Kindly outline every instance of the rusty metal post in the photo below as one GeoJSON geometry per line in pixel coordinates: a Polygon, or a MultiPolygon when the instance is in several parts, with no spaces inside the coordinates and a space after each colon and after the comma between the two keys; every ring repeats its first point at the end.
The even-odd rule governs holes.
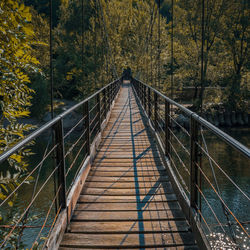
{"type": "Polygon", "coordinates": [[[103,95],[104,109],[104,119],[106,119],[107,112],[107,108],[106,93],[106,88],[104,88],[103,91],[103,95]]]}
{"type": "Polygon", "coordinates": [[[101,130],[101,110],[100,97],[100,93],[98,93],[96,99],[97,97],[97,105],[98,119],[98,129],[100,133],[101,130]]]}
{"type": "Polygon", "coordinates": [[[151,90],[148,86],[148,116],[150,120],[151,118],[151,90]]]}
{"type": "Polygon", "coordinates": [[[192,116],[191,119],[191,134],[190,136],[191,142],[190,169],[190,203],[191,207],[192,207],[196,209],[198,208],[198,188],[197,190],[198,182],[198,144],[197,146],[198,140],[198,123],[192,116]]]}
{"type": "Polygon", "coordinates": [[[170,124],[170,106],[169,102],[165,99],[165,155],[170,159],[170,130],[171,129],[170,124]]]}
{"type": "Polygon", "coordinates": [[[110,109],[111,105],[111,101],[110,88],[110,84],[107,88],[107,90],[108,94],[107,92],[108,100],[108,112],[110,109]]]}
{"type": "Polygon", "coordinates": [[[156,92],[154,92],[154,107],[155,111],[154,118],[155,131],[157,132],[158,126],[158,96],[156,92]]]}
{"type": "Polygon", "coordinates": [[[58,146],[56,148],[56,166],[58,166],[58,188],[62,187],[61,188],[59,192],[59,208],[61,205],[61,208],[66,208],[66,182],[65,159],[64,140],[63,126],[63,122],[61,118],[55,125],[54,127],[55,133],[55,142],[58,146]]]}
{"type": "Polygon", "coordinates": [[[147,105],[146,92],[146,87],[144,84],[144,90],[143,88],[144,92],[144,108],[146,112],[147,105]]]}
{"type": "Polygon", "coordinates": [[[89,103],[90,102],[86,101],[85,106],[85,112],[84,112],[86,117],[85,120],[86,135],[85,140],[86,138],[86,149],[88,156],[90,153],[90,128],[89,113],[89,103]]]}

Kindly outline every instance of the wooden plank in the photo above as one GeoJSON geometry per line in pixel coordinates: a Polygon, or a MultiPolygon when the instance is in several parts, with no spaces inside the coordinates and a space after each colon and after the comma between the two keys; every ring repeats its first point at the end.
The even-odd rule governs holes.
{"type": "MultiPolygon", "coordinates": [[[[139,182],[135,184],[134,182],[102,182],[87,182],[89,181],[85,182],[85,186],[84,187],[104,188],[112,187],[113,189],[117,188],[120,189],[124,188],[126,189],[131,188],[135,188],[135,186],[139,188],[150,188],[156,184],[153,182],[139,182]]],[[[170,185],[169,182],[163,182],[158,183],[163,186],[166,184],[166,185],[170,185]]]]}
{"type": "MultiPolygon", "coordinates": [[[[153,249],[162,250],[193,250],[198,250],[199,248],[197,246],[193,245],[188,245],[190,246],[184,245],[182,246],[175,246],[173,247],[167,246],[167,248],[165,247],[161,247],[157,246],[157,248],[155,247],[153,247],[153,249]]],[[[100,247],[96,248],[93,246],[91,249],[88,245],[88,247],[84,246],[86,247],[77,247],[77,249],[91,250],[96,249],[103,250],[108,248],[104,248],[100,247]]],[[[72,250],[72,247],[59,247],[59,250],[72,250]]],[[[138,246],[136,247],[123,248],[126,249],[142,249],[138,246]]],[[[152,247],[150,248],[146,248],[148,249],[152,249],[152,247]]],[[[120,247],[119,247],[120,250],[122,248],[120,247]]],[[[117,248],[113,248],[113,249],[117,249],[117,248]]],[[[73,250],[75,247],[74,245],[73,250]]]]}
{"type": "Polygon", "coordinates": [[[127,177],[108,177],[92,176],[88,176],[87,181],[98,182],[132,182],[134,183],[135,181],[138,182],[151,182],[151,183],[164,181],[168,181],[169,179],[169,177],[167,176],[159,176],[161,177],[155,176],[146,177],[144,176],[137,176],[135,180],[135,178],[134,175],[129,176],[131,177],[125,176],[127,177]]]}
{"type": "Polygon", "coordinates": [[[152,248],[160,246],[161,247],[166,246],[164,247],[176,246],[191,245],[191,246],[195,244],[191,233],[187,232],[182,233],[168,233],[130,234],[88,234],[66,233],[64,236],[64,238],[61,244],[62,247],[87,247],[92,246],[99,248],[106,248],[111,249],[111,248],[115,249],[119,248],[138,247],[142,248],[146,247],[148,248],[152,247],[152,248]]]}
{"type": "Polygon", "coordinates": [[[110,150],[99,152],[97,153],[96,158],[109,157],[111,158],[120,156],[120,157],[122,156],[126,158],[127,157],[132,157],[140,155],[150,156],[151,158],[155,156],[158,158],[160,157],[159,152],[155,151],[153,151],[150,149],[147,148],[143,150],[137,150],[124,151],[110,150]]]}
{"type": "Polygon", "coordinates": [[[152,172],[156,173],[157,172],[164,175],[166,174],[166,171],[164,167],[162,166],[157,166],[159,167],[153,166],[139,166],[135,168],[132,166],[134,165],[126,166],[104,166],[100,164],[101,165],[95,166],[95,165],[91,167],[91,171],[95,171],[110,172],[114,172],[135,171],[136,168],[136,170],[138,173],[140,172],[144,173],[145,171],[152,172]]]}
{"type": "Polygon", "coordinates": [[[76,206],[76,210],[101,211],[99,210],[114,211],[112,210],[119,211],[128,211],[149,210],[159,210],[176,209],[180,209],[179,203],[175,200],[166,202],[162,201],[153,201],[141,203],[139,202],[130,202],[125,204],[124,206],[124,202],[91,202],[87,203],[87,202],[82,203],[78,202],[76,206]]]}
{"type": "Polygon", "coordinates": [[[132,221],[151,221],[172,220],[186,220],[182,211],[178,209],[179,210],[166,210],[152,211],[148,210],[142,211],[83,211],[85,212],[79,211],[75,211],[73,216],[72,217],[72,221],[132,221]]]}
{"type": "Polygon", "coordinates": [[[174,193],[156,144],[154,134],[147,128],[148,120],[144,115],[133,94],[130,85],[126,85],[121,91],[110,117],[105,130],[101,134],[102,140],[79,198],[70,224],[59,249],[118,249],[122,248],[129,249],[197,249],[192,233],[174,193]]]}
{"type": "Polygon", "coordinates": [[[129,155],[126,155],[126,153],[123,157],[120,153],[119,155],[111,155],[101,156],[97,155],[95,158],[95,162],[98,162],[98,160],[103,161],[105,160],[108,161],[110,160],[113,161],[121,160],[123,162],[127,160],[128,159],[129,161],[133,161],[135,160],[136,162],[146,160],[146,161],[157,162],[161,162],[161,159],[159,155],[158,156],[146,155],[141,155],[143,156],[137,155],[133,156],[133,154],[129,155]],[[137,158],[138,156],[138,160],[137,158]],[[135,158],[137,159],[134,159],[135,158]]]}
{"type": "Polygon", "coordinates": [[[148,162],[142,161],[144,162],[137,162],[135,166],[134,166],[133,162],[101,162],[97,163],[95,162],[93,163],[93,167],[111,167],[131,167],[135,168],[139,170],[142,167],[155,167],[157,169],[164,168],[164,166],[162,162],[157,163],[153,164],[149,164],[148,162]]]}
{"type": "Polygon", "coordinates": [[[123,163],[132,163],[136,162],[136,164],[142,163],[153,164],[157,164],[162,163],[161,159],[159,158],[141,158],[137,159],[129,158],[109,158],[105,159],[106,158],[102,159],[95,159],[93,164],[98,163],[108,162],[112,163],[116,163],[118,162],[122,164],[123,163]]]}
{"type": "Polygon", "coordinates": [[[150,196],[140,195],[140,197],[132,196],[110,196],[90,195],[80,195],[79,199],[77,200],[80,202],[133,202],[137,201],[144,202],[144,200],[148,202],[148,200],[153,201],[176,201],[176,195],[174,194],[168,194],[164,195],[152,195],[150,196]]]}
{"type": "Polygon", "coordinates": [[[72,233],[125,233],[129,234],[134,233],[153,233],[160,232],[164,233],[177,232],[188,232],[190,228],[186,221],[172,221],[163,220],[159,221],[143,221],[143,231],[140,227],[140,224],[136,221],[124,221],[100,222],[72,222],[68,231],[72,233]]]}
{"type": "Polygon", "coordinates": [[[93,170],[89,172],[89,176],[93,176],[110,177],[116,177],[135,176],[142,176],[146,177],[157,176],[165,176],[157,171],[142,171],[138,172],[135,170],[133,171],[121,171],[123,172],[115,171],[95,171],[93,170]],[[135,172],[136,171],[136,174],[135,172]]]}
{"type": "Polygon", "coordinates": [[[134,153],[138,155],[139,154],[144,153],[148,153],[159,154],[158,150],[155,148],[156,149],[152,149],[152,147],[148,147],[134,148],[130,147],[132,146],[126,147],[122,147],[116,146],[118,147],[106,148],[102,148],[98,150],[98,154],[116,153],[117,154],[124,153],[125,155],[128,154],[134,153]]]}
{"type": "Polygon", "coordinates": [[[164,194],[168,194],[173,193],[173,189],[171,187],[165,188],[161,187],[153,188],[155,187],[141,188],[120,189],[106,188],[93,188],[87,187],[89,188],[84,188],[81,193],[81,194],[96,195],[104,195],[102,196],[111,195],[119,195],[117,196],[126,195],[128,196],[133,195],[137,195],[138,192],[141,195],[147,195],[164,194]]]}

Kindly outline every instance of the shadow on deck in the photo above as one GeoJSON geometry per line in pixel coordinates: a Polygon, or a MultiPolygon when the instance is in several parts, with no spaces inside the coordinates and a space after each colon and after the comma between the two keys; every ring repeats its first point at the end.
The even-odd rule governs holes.
{"type": "Polygon", "coordinates": [[[153,135],[149,127],[147,119],[141,107],[134,94],[130,84],[123,84],[107,125],[102,134],[102,140],[88,176],[83,188],[67,230],[60,245],[60,249],[88,248],[103,249],[135,248],[140,249],[148,248],[153,249],[197,249],[190,227],[181,209],[167,174],[153,135]]]}

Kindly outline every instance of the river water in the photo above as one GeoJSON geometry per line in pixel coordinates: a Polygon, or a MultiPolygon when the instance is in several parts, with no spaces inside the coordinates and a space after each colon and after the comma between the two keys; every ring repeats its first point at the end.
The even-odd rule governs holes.
{"type": "MultiPolygon", "coordinates": [[[[214,155],[215,159],[223,169],[243,191],[250,195],[250,169],[245,159],[226,144],[211,134],[205,133],[206,140],[210,153],[214,155]]],[[[32,207],[29,214],[33,216],[32,220],[27,223],[27,225],[38,226],[37,228],[28,228],[24,230],[22,239],[23,247],[30,247],[40,229],[39,226],[41,226],[47,213],[50,203],[54,194],[53,177],[51,179],[41,193],[39,197],[32,207]]],[[[250,212],[249,203],[234,186],[229,183],[218,170],[215,169],[218,184],[223,198],[228,205],[237,216],[241,222],[249,223],[250,219],[250,212]]],[[[226,247],[225,244],[230,245],[230,240],[224,238],[216,221],[204,201],[202,201],[202,210],[213,230],[217,234],[211,234],[207,230],[207,234],[213,241],[214,249],[234,249],[233,245],[226,247]]],[[[20,190],[15,204],[10,214],[20,214],[28,204],[32,196],[33,186],[32,184],[27,184],[20,190]]],[[[217,216],[224,222],[226,231],[228,231],[227,222],[221,204],[215,196],[204,182],[202,189],[203,189],[204,194],[216,212],[217,216]]],[[[226,131],[230,135],[248,147],[250,147],[250,129],[231,129],[226,131]]],[[[46,146],[47,139],[40,138],[33,147],[32,150],[35,154],[30,160],[30,164],[35,165],[37,156],[42,156],[41,153],[46,146]]],[[[42,168],[39,179],[38,186],[38,190],[50,174],[53,164],[53,160],[49,159],[45,164],[47,168],[42,168]]],[[[250,249],[249,243],[244,235],[242,235],[238,227],[234,226],[233,230],[242,249],[250,249]]],[[[52,224],[55,209],[53,207],[52,211],[52,215],[48,217],[47,226],[52,224]]],[[[48,233],[48,227],[45,228],[38,240],[41,242],[45,239],[41,238],[48,233]]],[[[204,164],[209,176],[209,164],[204,162],[204,164]]],[[[249,231],[249,225],[245,224],[248,231],[249,231]]],[[[6,207],[6,211],[11,208],[6,207]]],[[[229,215],[231,221],[233,220],[229,215]]]]}

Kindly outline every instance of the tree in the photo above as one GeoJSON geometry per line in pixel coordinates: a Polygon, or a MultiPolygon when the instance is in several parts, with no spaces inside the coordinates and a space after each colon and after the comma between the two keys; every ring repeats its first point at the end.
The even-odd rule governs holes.
{"type": "MultiPolygon", "coordinates": [[[[225,47],[229,52],[231,56],[231,61],[230,65],[233,71],[230,77],[229,81],[227,102],[228,102],[230,109],[234,110],[241,109],[244,104],[242,97],[241,86],[243,83],[242,75],[246,75],[247,71],[246,67],[249,57],[250,30],[249,20],[250,16],[249,9],[250,5],[248,1],[244,0],[240,1],[232,0],[227,3],[226,11],[223,17],[223,24],[221,34],[225,47]]],[[[246,86],[244,86],[246,90],[246,86]]]]}
{"type": "MultiPolygon", "coordinates": [[[[201,18],[201,0],[190,1],[186,0],[182,0],[177,5],[175,9],[175,31],[178,45],[174,47],[181,47],[176,55],[178,57],[178,64],[182,66],[180,68],[181,78],[186,78],[187,82],[191,81],[195,88],[194,98],[198,109],[200,105],[200,99],[202,98],[203,88],[200,92],[200,95],[198,95],[197,87],[201,84],[200,80],[201,50],[202,35],[201,18]],[[183,66],[185,71],[183,73],[183,66]]],[[[225,0],[209,0],[205,1],[204,28],[204,67],[203,74],[205,85],[207,85],[211,80],[211,75],[206,73],[214,70],[213,64],[215,64],[216,58],[215,52],[213,48],[219,41],[219,33],[221,24],[221,20],[220,20],[225,9],[225,0]]]]}
{"type": "Polygon", "coordinates": [[[50,70],[50,61],[49,38],[50,40],[49,33],[49,24],[46,18],[44,18],[33,9],[33,7],[30,7],[30,11],[32,15],[32,23],[34,32],[32,50],[32,55],[39,60],[39,71],[37,72],[32,71],[27,73],[32,83],[30,87],[36,92],[32,94],[31,104],[32,104],[30,108],[32,118],[33,117],[41,118],[46,111],[50,100],[48,93],[49,93],[49,84],[50,76],[49,78],[50,70]]]}
{"type": "Polygon", "coordinates": [[[59,24],[54,30],[53,34],[54,40],[54,63],[55,89],[56,97],[72,99],[81,96],[81,92],[79,90],[80,85],[84,85],[86,92],[83,96],[90,92],[89,89],[92,86],[86,82],[87,76],[93,72],[93,63],[91,62],[93,55],[92,50],[89,48],[93,46],[87,42],[88,38],[86,32],[90,28],[89,19],[93,12],[91,7],[89,1],[63,1],[60,7],[59,24]],[[82,21],[82,16],[83,18],[83,24],[82,21]]]}
{"type": "MultiPolygon", "coordinates": [[[[24,137],[26,133],[34,127],[28,124],[23,124],[19,122],[19,118],[27,117],[30,113],[28,108],[31,104],[31,94],[35,92],[29,87],[30,81],[27,73],[39,71],[38,66],[39,63],[33,55],[33,51],[32,47],[34,43],[33,40],[34,32],[31,23],[31,17],[30,9],[18,1],[4,0],[0,2],[0,89],[0,103],[1,107],[0,114],[0,154],[13,146],[24,137]]],[[[27,164],[24,159],[26,155],[30,154],[30,149],[24,149],[10,156],[8,160],[9,165],[8,170],[2,168],[7,166],[1,164],[0,181],[0,200],[4,200],[11,191],[17,186],[27,173],[27,164]]],[[[11,198],[7,203],[11,206],[13,205],[11,198]]],[[[2,219],[0,213],[0,220],[2,219]]]]}
{"type": "MultiPolygon", "coordinates": [[[[155,67],[158,54],[158,47],[157,32],[158,18],[156,18],[157,12],[157,6],[154,1],[134,1],[130,0],[122,1],[114,0],[106,2],[106,1],[101,0],[97,6],[97,12],[100,16],[100,25],[99,30],[103,28],[102,32],[98,31],[99,36],[101,33],[105,39],[97,39],[97,47],[103,46],[102,40],[106,40],[104,46],[106,47],[105,60],[110,62],[111,66],[116,68],[117,74],[119,77],[125,68],[130,67],[134,73],[134,75],[148,82],[150,78],[150,73],[149,69],[151,62],[153,66],[153,74],[155,79],[157,73],[155,67]],[[152,42],[152,48],[149,47],[152,42]]],[[[162,79],[165,73],[163,65],[166,63],[167,52],[166,48],[167,44],[166,21],[162,16],[160,19],[161,25],[160,29],[161,37],[161,62],[162,62],[161,73],[162,79]]],[[[99,75],[105,72],[104,66],[99,68],[99,75]]],[[[94,31],[95,24],[92,16],[91,20],[92,28],[94,31]]]]}
{"type": "Polygon", "coordinates": [[[175,83],[176,87],[195,86],[195,92],[193,102],[195,110],[199,110],[201,99],[214,103],[224,102],[224,107],[228,101],[232,109],[236,109],[240,99],[243,100],[243,95],[239,96],[240,81],[242,85],[242,81],[238,71],[246,75],[248,71],[246,61],[249,52],[247,49],[249,45],[249,27],[248,23],[249,15],[249,4],[245,1],[240,1],[232,0],[228,1],[222,0],[208,0],[204,1],[205,12],[204,17],[204,64],[203,68],[204,76],[204,81],[203,88],[198,94],[198,88],[201,84],[201,47],[202,33],[201,24],[202,4],[202,0],[187,1],[189,0],[183,0],[179,1],[175,1],[174,10],[174,41],[175,83]],[[227,87],[227,92],[217,91],[210,95],[206,94],[203,96],[204,87],[227,87]]]}

